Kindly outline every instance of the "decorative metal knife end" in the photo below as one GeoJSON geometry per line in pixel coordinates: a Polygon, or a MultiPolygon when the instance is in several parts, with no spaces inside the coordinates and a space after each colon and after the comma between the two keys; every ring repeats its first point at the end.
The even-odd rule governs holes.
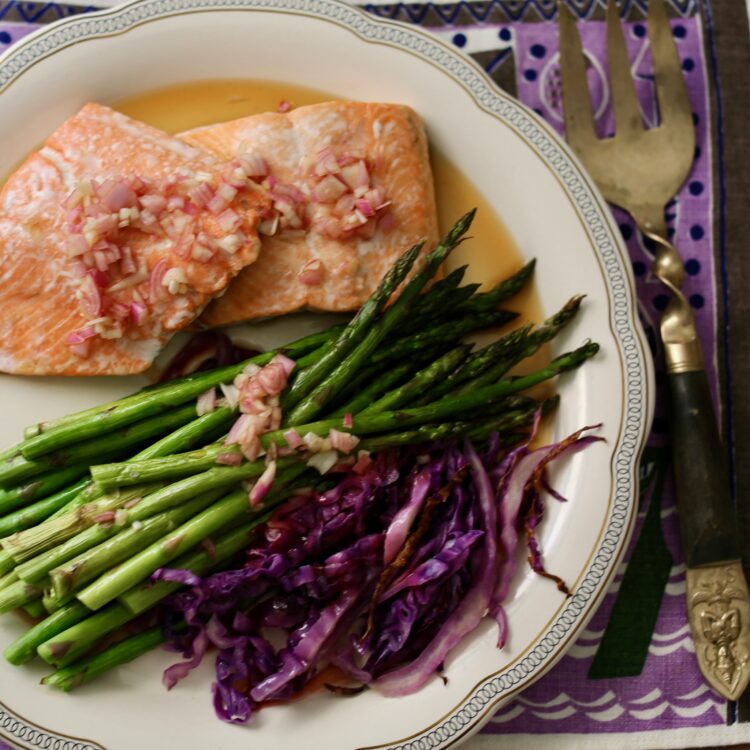
{"type": "Polygon", "coordinates": [[[695,645],[698,664],[705,678],[718,693],[728,700],[733,701],[738,699],[750,681],[750,594],[740,561],[701,566],[687,569],[687,599],[688,615],[695,645]]]}

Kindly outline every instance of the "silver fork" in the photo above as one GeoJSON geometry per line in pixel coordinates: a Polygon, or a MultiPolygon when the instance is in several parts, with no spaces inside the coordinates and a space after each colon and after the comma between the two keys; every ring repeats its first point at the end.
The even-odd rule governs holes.
{"type": "Polygon", "coordinates": [[[644,130],[617,8],[613,0],[609,0],[607,11],[607,34],[609,74],[616,128],[615,136],[601,140],[596,135],[581,43],[573,16],[559,2],[560,53],[566,138],[608,200],[631,214],[642,233],[657,244],[653,273],[671,291],[671,299],[661,319],[660,329],[669,380],[671,441],[683,549],[687,566],[688,614],[700,668],[709,683],[728,700],[736,700],[750,681],[750,596],[740,561],[740,550],[724,452],[717,427],[692,309],[680,290],[685,276],[681,258],[668,240],[664,208],[685,181],[693,162],[695,135],[691,109],[678,55],[662,0],[649,0],[648,27],[660,117],[659,127],[644,130]]]}

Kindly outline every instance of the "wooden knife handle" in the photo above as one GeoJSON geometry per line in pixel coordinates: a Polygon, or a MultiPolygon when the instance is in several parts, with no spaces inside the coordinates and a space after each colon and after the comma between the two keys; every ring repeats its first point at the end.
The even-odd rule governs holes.
{"type": "Polygon", "coordinates": [[[731,496],[726,453],[719,434],[706,372],[702,369],[693,371],[669,373],[671,439],[673,448],[674,473],[684,554],[688,568],[739,558],[739,547],[736,520],[731,496]]]}

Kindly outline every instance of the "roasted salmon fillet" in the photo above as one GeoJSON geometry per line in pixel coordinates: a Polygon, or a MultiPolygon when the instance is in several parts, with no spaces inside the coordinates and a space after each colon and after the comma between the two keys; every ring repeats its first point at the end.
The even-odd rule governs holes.
{"type": "Polygon", "coordinates": [[[419,116],[405,105],[354,102],[331,102],[297,108],[287,113],[265,113],[182,133],[181,139],[222,159],[232,159],[239,153],[251,153],[267,176],[259,182],[274,198],[274,207],[261,226],[262,249],[258,261],[241,272],[223,296],[209,305],[198,322],[210,327],[287,313],[304,308],[328,311],[352,311],[364,303],[398,255],[417,241],[425,240],[428,249],[438,240],[437,215],[425,131],[419,116]]]}
{"type": "Polygon", "coordinates": [[[0,192],[0,372],[39,375],[89,375],[138,373],[148,367],[173,332],[191,323],[211,299],[226,288],[231,279],[258,257],[260,245],[256,229],[270,202],[260,191],[244,187],[248,178],[241,161],[223,162],[183,141],[98,104],[89,104],[65,122],[11,175],[0,192]]]}

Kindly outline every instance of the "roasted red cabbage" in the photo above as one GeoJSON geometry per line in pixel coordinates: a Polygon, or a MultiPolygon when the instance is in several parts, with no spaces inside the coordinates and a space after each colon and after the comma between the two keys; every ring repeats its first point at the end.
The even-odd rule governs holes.
{"type": "Polygon", "coordinates": [[[188,571],[160,570],[155,579],[178,580],[187,586],[165,603],[168,641],[187,658],[164,671],[164,682],[169,689],[201,661],[211,643],[218,649],[213,697],[217,716],[228,722],[245,723],[265,701],[288,699],[328,664],[334,664],[350,679],[394,697],[416,691],[440,669],[452,648],[489,614],[499,625],[498,647],[505,643],[508,626],[503,608],[516,567],[516,551],[521,533],[525,535],[532,569],[555,579],[565,592],[563,581],[545,571],[535,532],[544,513],[545,467],[556,458],[578,450],[601,438],[582,437],[583,429],[560,443],[532,450],[528,442],[508,452],[500,450],[497,435],[478,453],[469,441],[436,444],[427,448],[380,452],[361,474],[349,470],[331,490],[294,495],[272,514],[248,549],[244,566],[200,579],[188,571]],[[184,621],[188,627],[181,631],[169,625],[184,621]]]}

